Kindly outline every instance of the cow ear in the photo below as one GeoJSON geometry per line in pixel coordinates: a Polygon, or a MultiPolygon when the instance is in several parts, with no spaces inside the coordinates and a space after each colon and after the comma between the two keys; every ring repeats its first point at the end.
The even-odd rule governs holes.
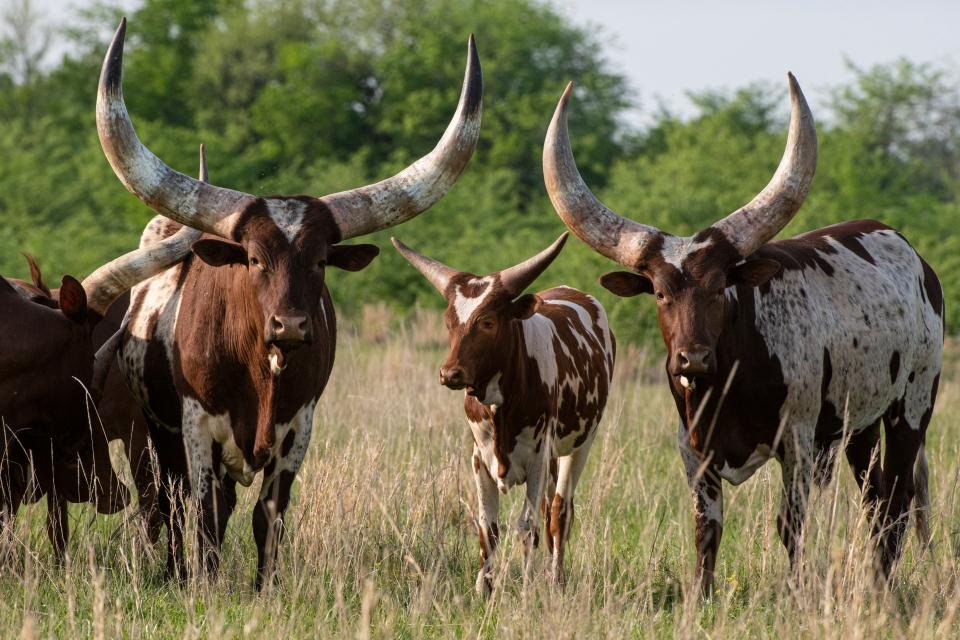
{"type": "Polygon", "coordinates": [[[87,299],[85,291],[79,281],[69,275],[65,275],[62,279],[61,287],[59,291],[59,305],[62,312],[66,317],[75,322],[82,323],[86,321],[87,317],[87,299]]]}
{"type": "Polygon", "coordinates": [[[193,243],[192,248],[193,253],[205,263],[211,266],[216,267],[234,264],[247,264],[247,253],[240,244],[220,239],[203,238],[193,243]]]}
{"type": "Polygon", "coordinates": [[[766,283],[781,271],[782,265],[777,261],[770,259],[753,259],[737,265],[729,269],[727,273],[727,280],[728,286],[743,285],[751,287],[759,287],[766,283]]]}
{"type": "Polygon", "coordinates": [[[521,320],[529,318],[537,311],[542,303],[541,298],[534,294],[525,294],[518,298],[512,302],[512,311],[513,317],[521,320]]]}
{"type": "Polygon", "coordinates": [[[653,283],[647,278],[635,273],[619,271],[606,274],[599,279],[602,286],[615,295],[622,297],[631,297],[644,293],[653,294],[653,283]]]}
{"type": "Polygon", "coordinates": [[[357,244],[355,245],[335,245],[330,248],[327,259],[327,265],[335,267],[347,271],[354,272],[359,271],[368,266],[373,259],[379,255],[379,247],[369,244],[357,244]]]}

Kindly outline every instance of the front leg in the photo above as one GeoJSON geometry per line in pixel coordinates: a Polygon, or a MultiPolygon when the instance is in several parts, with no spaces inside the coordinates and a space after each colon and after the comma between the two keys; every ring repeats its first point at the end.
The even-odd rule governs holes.
{"type": "Polygon", "coordinates": [[[690,446],[688,433],[682,422],[678,428],[678,445],[694,503],[695,529],[695,537],[697,552],[696,579],[705,598],[711,596],[714,588],[714,573],[717,554],[723,531],[723,499],[721,482],[708,464],[703,462],[690,446]]]}
{"type": "Polygon", "coordinates": [[[258,502],[254,505],[252,524],[258,552],[258,561],[255,587],[257,591],[262,590],[265,584],[271,584],[275,576],[276,557],[283,531],[283,516],[289,503],[292,486],[307,451],[312,431],[312,425],[315,403],[311,402],[300,410],[289,424],[277,426],[277,437],[281,444],[279,454],[270,459],[264,468],[264,475],[258,502]]]}
{"type": "Polygon", "coordinates": [[[578,482],[586,463],[594,438],[592,433],[588,440],[568,456],[560,458],[558,464],[559,470],[555,493],[552,500],[550,524],[546,533],[553,549],[551,571],[554,582],[559,587],[565,586],[564,557],[567,542],[574,517],[574,508],[573,499],[578,482]]]}
{"type": "Polygon", "coordinates": [[[477,522],[480,550],[481,564],[476,583],[476,591],[483,596],[489,596],[492,591],[493,558],[500,539],[498,519],[499,515],[499,494],[497,486],[483,461],[479,448],[474,444],[472,468],[477,491],[478,507],[477,522]]]}
{"type": "MultiPolygon", "coordinates": [[[[544,459],[548,451],[543,451],[531,465],[527,472],[525,499],[518,520],[518,532],[523,543],[524,563],[524,583],[529,582],[535,557],[535,551],[539,545],[540,511],[540,504],[543,498],[543,489],[546,483],[549,462],[549,458],[544,459]]],[[[547,443],[543,442],[543,447],[547,449],[547,443]]]]}

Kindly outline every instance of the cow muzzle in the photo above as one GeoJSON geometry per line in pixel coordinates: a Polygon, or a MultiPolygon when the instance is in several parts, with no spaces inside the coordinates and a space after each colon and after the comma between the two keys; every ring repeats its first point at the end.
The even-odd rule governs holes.
{"type": "Polygon", "coordinates": [[[673,374],[689,380],[695,377],[711,374],[715,368],[714,352],[708,347],[701,345],[694,345],[693,347],[678,349],[674,354],[673,374]]]}
{"type": "Polygon", "coordinates": [[[460,390],[465,388],[469,385],[465,371],[459,366],[445,367],[440,370],[440,384],[454,390],[460,390]]]}
{"type": "Polygon", "coordinates": [[[288,315],[274,315],[269,319],[266,335],[266,344],[277,347],[282,351],[290,351],[303,345],[312,343],[312,334],[309,317],[301,314],[290,314],[288,315]]]}

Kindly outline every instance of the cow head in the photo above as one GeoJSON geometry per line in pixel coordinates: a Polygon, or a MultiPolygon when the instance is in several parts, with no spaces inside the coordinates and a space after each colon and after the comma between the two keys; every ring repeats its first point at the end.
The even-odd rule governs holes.
{"type": "Polygon", "coordinates": [[[376,247],[368,245],[343,246],[339,242],[402,223],[430,207],[450,189],[469,162],[479,136],[483,79],[472,35],[469,40],[465,78],[456,113],[435,149],[396,175],[378,183],[322,197],[298,196],[257,197],[195,180],[171,169],[139,142],[123,100],[121,84],[123,43],[126,25],[125,19],[118,29],[102,66],[97,105],[97,124],[102,147],[115,173],[129,190],[157,212],[183,224],[208,232],[208,236],[195,244],[194,252],[210,265],[243,265],[262,317],[263,339],[271,349],[271,365],[277,373],[274,358],[281,358],[284,351],[310,341],[328,266],[354,271],[364,268],[377,254],[376,247]]]}
{"type": "Polygon", "coordinates": [[[631,269],[604,275],[601,284],[616,295],[631,296],[646,292],[656,298],[660,327],[668,350],[667,371],[685,388],[695,387],[697,377],[710,376],[716,371],[716,348],[732,286],[760,286],[781,270],[780,263],[751,255],[784,227],[802,205],[814,176],[817,154],[815,123],[793,74],[788,74],[791,100],[791,118],[785,153],[773,178],[753,200],[715,224],[690,237],[677,237],[617,215],[594,197],[578,172],[570,146],[567,125],[567,108],[573,83],[569,84],[556,109],[546,137],[543,156],[545,183],[554,207],[572,233],[605,256],[631,269]]]}
{"type": "Polygon", "coordinates": [[[552,262],[562,249],[567,237],[565,232],[549,247],[535,256],[517,265],[482,277],[455,270],[415,251],[396,239],[392,239],[394,246],[449,302],[444,317],[449,336],[449,354],[440,371],[440,383],[452,389],[464,389],[484,404],[499,405],[503,401],[498,382],[512,352],[510,324],[515,321],[528,318],[535,313],[540,303],[538,295],[522,293],[552,262]]]}

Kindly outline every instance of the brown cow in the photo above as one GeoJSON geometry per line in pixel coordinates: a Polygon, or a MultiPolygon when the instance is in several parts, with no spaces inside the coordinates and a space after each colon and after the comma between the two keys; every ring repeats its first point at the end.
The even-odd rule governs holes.
{"type": "Polygon", "coordinates": [[[157,499],[168,530],[167,573],[183,577],[183,488],[199,501],[200,522],[198,544],[208,570],[215,571],[225,527],[236,502],[236,482],[249,486],[261,469],[264,476],[252,519],[258,551],[257,588],[272,574],[291,488],[310,441],[315,404],[326,384],[334,362],[336,321],[325,277],[328,266],[351,271],[362,269],[379,253],[373,245],[345,245],[340,242],[404,222],[430,207],[453,185],[469,161],[479,136],[482,80],[473,38],[469,40],[465,81],[455,116],[435,149],[394,177],[372,185],[322,197],[259,197],[199,182],[171,169],[139,142],[123,101],[121,86],[122,54],[126,23],[122,21],[103,63],[96,118],[102,147],[115,172],[128,189],[159,213],[177,222],[156,218],[145,231],[140,244],[146,248],[185,224],[209,233],[193,245],[195,256],[134,289],[118,358],[131,388],[145,410],[157,452],[163,486],[157,499]]]}
{"type": "Polygon", "coordinates": [[[771,182],[750,203],[692,237],[676,237],[617,215],[595,199],[577,171],[568,139],[566,116],[570,88],[563,94],[548,131],[543,157],[545,180],[553,205],[569,229],[594,249],[631,270],[605,275],[600,282],[616,295],[654,294],[667,353],[666,368],[680,418],[678,442],[695,504],[698,575],[709,592],[722,528],[722,479],[739,485],[773,456],[782,464],[783,496],[776,527],[794,565],[799,552],[806,505],[813,480],[826,481],[830,458],[841,443],[876,524],[880,571],[887,576],[899,556],[911,501],[916,505],[918,529],[924,541],[929,537],[927,471],[924,443],[938,388],[944,330],[943,294],[937,277],[901,234],[875,221],[846,222],[778,242],[769,242],[791,219],[805,199],[815,171],[818,144],[813,119],[794,77],[790,74],[791,120],[785,154],[771,182]],[[886,442],[882,466],[871,462],[880,453],[880,421],[884,421],[886,442]]]}
{"type": "Polygon", "coordinates": [[[66,275],[55,297],[46,287],[34,262],[30,261],[36,284],[0,279],[0,418],[3,424],[3,439],[0,443],[0,508],[4,529],[9,529],[21,503],[48,497],[48,533],[58,558],[63,558],[68,538],[66,502],[94,502],[101,512],[112,513],[126,506],[128,494],[111,469],[104,439],[98,429],[92,429],[86,402],[94,367],[94,348],[92,333],[110,305],[133,284],[169,267],[189,253],[193,233],[184,232],[153,247],[131,252],[98,269],[81,283],[66,275]]]}
{"type": "Polygon", "coordinates": [[[452,389],[466,389],[464,407],[474,440],[473,467],[478,497],[478,528],[482,562],[475,586],[480,594],[490,595],[493,555],[499,541],[499,495],[518,483],[526,482],[526,499],[518,521],[528,570],[539,537],[538,504],[543,511],[553,578],[557,584],[564,585],[563,555],[573,518],[573,495],[599,424],[609,391],[615,359],[615,340],[609,329],[605,311],[597,300],[573,288],[559,287],[533,294],[520,295],[557,257],[568,234],[563,234],[552,246],[519,265],[481,277],[452,269],[393,240],[395,247],[449,302],[444,318],[450,337],[450,353],[440,372],[440,383],[452,389]]]}

